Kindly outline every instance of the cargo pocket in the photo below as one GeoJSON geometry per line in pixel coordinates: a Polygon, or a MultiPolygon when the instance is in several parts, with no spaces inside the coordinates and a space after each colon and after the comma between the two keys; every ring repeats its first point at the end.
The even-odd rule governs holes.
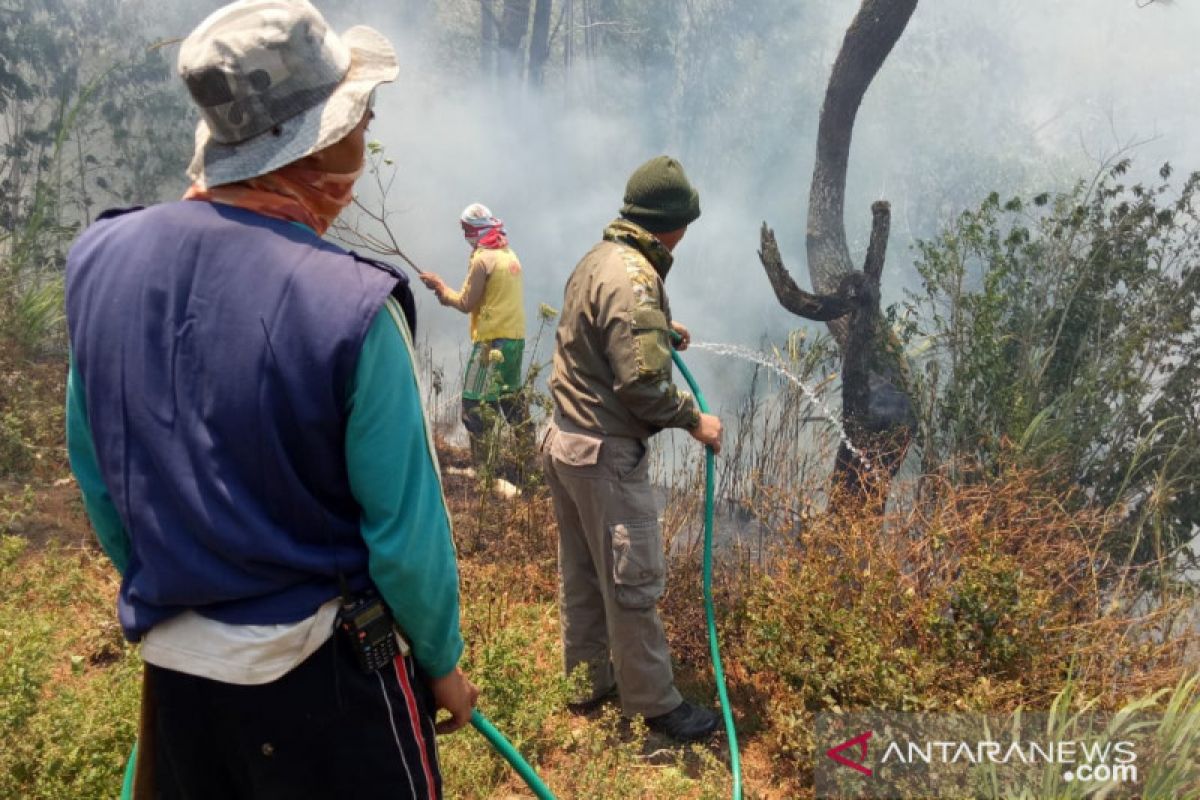
{"type": "Polygon", "coordinates": [[[610,446],[609,454],[606,459],[612,466],[617,480],[623,483],[631,481],[638,481],[645,478],[648,467],[649,450],[645,442],[641,440],[630,440],[630,446],[624,446],[614,447],[610,446]]]}
{"type": "Polygon", "coordinates": [[[660,530],[657,520],[641,521],[615,524],[612,528],[613,569],[617,603],[623,607],[633,609],[653,608],[665,589],[665,560],[662,550],[660,530]]]}
{"type": "Polygon", "coordinates": [[[639,374],[644,375],[655,375],[666,371],[671,360],[671,351],[668,324],[666,316],[661,310],[654,308],[636,308],[632,315],[632,331],[635,341],[636,358],[639,374]]]}

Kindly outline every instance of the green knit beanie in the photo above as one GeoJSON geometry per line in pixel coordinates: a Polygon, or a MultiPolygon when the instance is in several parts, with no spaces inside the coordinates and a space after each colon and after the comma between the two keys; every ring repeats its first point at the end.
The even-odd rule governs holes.
{"type": "Polygon", "coordinates": [[[664,155],[650,159],[635,170],[627,183],[621,215],[652,233],[662,233],[685,227],[697,219],[701,214],[698,193],[691,185],[681,165],[673,158],[664,155]]]}

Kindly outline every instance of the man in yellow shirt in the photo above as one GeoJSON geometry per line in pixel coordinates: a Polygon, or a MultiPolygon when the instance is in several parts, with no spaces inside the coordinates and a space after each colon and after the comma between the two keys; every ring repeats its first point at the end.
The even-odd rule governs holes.
{"type": "Polygon", "coordinates": [[[517,256],[509,246],[504,224],[484,205],[474,202],[463,211],[460,220],[465,239],[472,248],[467,276],[460,290],[454,291],[435,273],[424,273],[420,278],[437,296],[440,303],[470,315],[470,333],[474,346],[467,365],[462,396],[462,420],[469,434],[473,458],[478,465],[486,461],[484,433],[497,415],[524,436],[528,436],[528,411],[521,393],[525,327],[522,270],[517,256]]]}

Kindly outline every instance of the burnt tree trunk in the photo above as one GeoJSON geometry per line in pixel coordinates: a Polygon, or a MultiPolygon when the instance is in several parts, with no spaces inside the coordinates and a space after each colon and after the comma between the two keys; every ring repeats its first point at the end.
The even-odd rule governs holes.
{"type": "MultiPolygon", "coordinates": [[[[807,228],[807,249],[808,265],[814,289],[821,294],[836,292],[841,276],[853,271],[845,234],[844,219],[845,185],[854,124],[859,107],[867,89],[901,35],[917,5],[917,0],[864,0],[845,37],[831,74],[820,115],[814,171],[810,188],[807,228]]],[[[846,322],[835,322],[828,327],[841,346],[846,337],[846,322]]]]}
{"type": "Polygon", "coordinates": [[[569,75],[573,64],[574,58],[575,0],[564,0],[565,5],[561,14],[562,25],[564,30],[563,47],[563,63],[564,73],[569,75]]]}
{"type": "Polygon", "coordinates": [[[553,0],[535,0],[536,4],[533,13],[533,23],[530,36],[528,77],[530,85],[541,86],[543,82],[545,67],[550,55],[550,23],[553,0]]]}
{"type": "Polygon", "coordinates": [[[500,19],[498,34],[498,72],[502,77],[520,77],[524,67],[524,50],[522,46],[529,24],[531,0],[503,0],[503,8],[500,19]]]}
{"type": "Polygon", "coordinates": [[[863,271],[853,276],[860,285],[858,294],[862,301],[857,304],[849,316],[848,332],[844,347],[842,378],[843,415],[848,425],[857,427],[856,433],[862,434],[861,424],[869,413],[870,392],[869,375],[874,348],[876,322],[880,318],[879,299],[879,287],[890,227],[890,205],[883,200],[873,204],[872,232],[863,271]]]}
{"type": "Polygon", "coordinates": [[[479,0],[481,12],[480,33],[480,65],[482,73],[486,76],[493,74],[496,65],[495,52],[495,45],[497,26],[497,19],[495,13],[493,0],[479,0]]]}
{"type": "Polygon", "coordinates": [[[912,407],[905,392],[903,356],[883,322],[879,304],[879,288],[890,225],[890,210],[887,202],[874,203],[871,239],[862,273],[853,270],[844,227],[845,184],[854,122],[864,94],[906,27],[919,0],[864,0],[847,31],[832,71],[820,115],[815,166],[810,190],[807,229],[808,266],[815,293],[801,291],[783,265],[770,230],[764,224],[760,257],[779,301],[785,308],[803,317],[826,322],[842,353],[843,417],[848,436],[865,460],[857,458],[844,443],[840,446],[834,469],[833,509],[840,511],[863,507],[872,497],[877,505],[886,501],[888,487],[911,441],[912,407]]]}
{"type": "Polygon", "coordinates": [[[835,511],[847,503],[852,510],[867,503],[876,511],[882,511],[886,502],[888,485],[902,461],[911,438],[911,422],[906,419],[894,419],[881,410],[883,395],[903,380],[891,363],[895,357],[880,307],[880,285],[890,227],[890,205],[885,201],[878,201],[872,205],[871,235],[862,273],[852,273],[843,280],[843,292],[848,281],[856,301],[848,317],[847,334],[843,349],[842,400],[844,426],[848,437],[867,461],[858,458],[844,442],[840,444],[835,462],[833,504],[835,511]]]}

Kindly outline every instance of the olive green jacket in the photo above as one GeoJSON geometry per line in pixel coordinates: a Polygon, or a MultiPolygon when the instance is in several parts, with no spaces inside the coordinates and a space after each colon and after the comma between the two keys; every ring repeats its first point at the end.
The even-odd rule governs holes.
{"type": "Polygon", "coordinates": [[[603,240],[580,261],[567,283],[557,335],[550,386],[559,426],[602,434],[644,439],[668,427],[693,428],[699,421],[699,411],[692,396],[673,385],[670,334],[671,315],[662,280],[673,262],[670,253],[652,234],[626,220],[620,218],[606,228],[603,240]]]}

